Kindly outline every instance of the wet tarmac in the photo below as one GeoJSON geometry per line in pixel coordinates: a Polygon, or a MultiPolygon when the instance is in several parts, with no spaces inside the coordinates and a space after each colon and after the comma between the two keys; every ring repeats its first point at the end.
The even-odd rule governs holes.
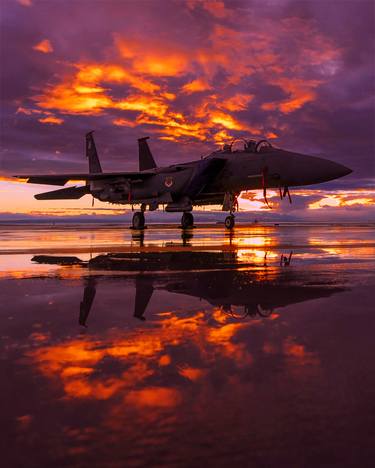
{"type": "Polygon", "coordinates": [[[375,453],[375,380],[374,337],[375,239],[374,226],[239,226],[230,234],[221,226],[201,226],[184,232],[174,226],[150,226],[144,233],[134,232],[119,225],[77,226],[4,226],[0,227],[0,268],[2,411],[3,466],[160,467],[334,466],[372,466],[375,453]]]}

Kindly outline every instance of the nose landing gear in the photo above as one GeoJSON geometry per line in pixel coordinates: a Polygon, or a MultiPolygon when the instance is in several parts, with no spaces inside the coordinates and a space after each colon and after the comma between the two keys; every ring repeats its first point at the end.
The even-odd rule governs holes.
{"type": "Polygon", "coordinates": [[[225,227],[229,230],[233,229],[235,225],[235,218],[233,213],[239,209],[238,202],[238,195],[240,194],[234,193],[230,193],[230,192],[225,194],[223,205],[223,211],[229,210],[230,214],[225,218],[225,227]]]}
{"type": "Polygon", "coordinates": [[[182,229],[185,229],[193,227],[194,222],[194,218],[191,212],[184,212],[181,219],[181,225],[182,229]]]}

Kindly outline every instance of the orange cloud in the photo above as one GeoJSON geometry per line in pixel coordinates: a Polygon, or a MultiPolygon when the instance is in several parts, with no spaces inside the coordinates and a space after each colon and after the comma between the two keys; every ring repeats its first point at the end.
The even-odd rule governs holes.
{"type": "Polygon", "coordinates": [[[39,122],[44,123],[51,124],[60,125],[65,121],[61,118],[59,118],[52,115],[49,115],[46,117],[38,119],[39,122]]]}
{"type": "MultiPolygon", "coordinates": [[[[321,197],[316,201],[308,203],[308,209],[313,210],[335,208],[342,208],[354,206],[368,206],[375,205],[375,190],[358,189],[343,191],[329,191],[309,189],[292,189],[292,197],[321,197]]],[[[264,202],[263,194],[261,190],[256,191],[242,192],[239,199],[240,208],[245,210],[258,211],[269,209],[264,202]]],[[[270,189],[267,193],[267,197],[274,205],[279,203],[279,192],[270,189]]]]}
{"type": "Polygon", "coordinates": [[[332,208],[349,207],[357,205],[360,206],[368,206],[375,205],[375,191],[368,191],[363,194],[363,191],[355,191],[343,192],[339,193],[327,194],[317,201],[311,203],[307,206],[311,210],[315,210],[325,208],[332,208]]]}
{"type": "Polygon", "coordinates": [[[260,107],[264,110],[273,110],[277,109],[286,114],[301,108],[305,104],[314,100],[316,96],[314,89],[322,82],[319,80],[309,80],[294,78],[281,77],[270,81],[270,84],[278,86],[286,93],[289,95],[289,98],[279,101],[265,103],[260,107]]]}
{"type": "Polygon", "coordinates": [[[234,138],[234,136],[230,135],[226,130],[222,130],[217,132],[213,135],[214,142],[215,141],[218,145],[222,145],[228,142],[228,141],[232,141],[234,138]]]}
{"type": "Polygon", "coordinates": [[[284,341],[283,346],[283,350],[285,355],[288,359],[287,365],[292,375],[296,377],[302,377],[308,375],[315,372],[319,369],[320,365],[320,361],[318,357],[314,353],[307,351],[305,347],[301,344],[297,343],[293,337],[287,337],[284,341]]]}
{"type": "Polygon", "coordinates": [[[239,93],[221,102],[221,107],[230,111],[238,111],[245,110],[248,108],[248,104],[251,102],[254,97],[254,95],[246,94],[241,94],[239,93]]]}
{"type": "Polygon", "coordinates": [[[32,0],[17,0],[17,1],[20,5],[28,7],[32,6],[32,0]]]}
{"type": "Polygon", "coordinates": [[[154,97],[143,95],[130,95],[128,98],[117,102],[118,103],[113,103],[113,107],[123,110],[137,111],[141,112],[150,116],[162,118],[168,113],[168,104],[162,98],[154,97]]]}
{"type": "Polygon", "coordinates": [[[86,64],[76,64],[75,66],[78,70],[74,75],[65,79],[62,83],[52,86],[47,87],[42,94],[34,97],[34,99],[40,107],[48,109],[54,109],[66,113],[99,114],[105,109],[116,107],[118,105],[109,94],[107,89],[99,84],[121,83],[125,84],[145,92],[150,93],[155,92],[160,87],[148,80],[138,77],[121,67],[116,65],[86,64]]]}
{"type": "Polygon", "coordinates": [[[76,68],[79,70],[75,77],[75,82],[78,84],[85,84],[90,83],[96,85],[100,83],[112,83],[129,84],[134,88],[147,93],[152,93],[160,89],[159,86],[151,81],[131,72],[122,66],[111,64],[88,64],[82,63],[80,64],[76,64],[76,68]]]}
{"type": "Polygon", "coordinates": [[[126,396],[125,399],[126,404],[129,404],[135,406],[149,407],[164,408],[168,408],[177,406],[181,402],[182,398],[179,391],[175,389],[166,387],[150,387],[139,390],[130,391],[126,396]]]}
{"type": "Polygon", "coordinates": [[[198,312],[188,317],[183,318],[174,314],[165,314],[156,327],[144,329],[143,333],[129,331],[126,335],[113,331],[99,340],[88,336],[51,344],[48,339],[37,341],[34,347],[27,355],[36,364],[40,372],[50,379],[59,382],[63,387],[66,397],[73,398],[107,400],[116,395],[122,395],[122,401],[140,409],[145,407],[168,408],[178,405],[182,399],[182,395],[178,388],[154,386],[149,386],[147,378],[162,371],[168,365],[171,372],[175,369],[178,374],[193,382],[203,378],[209,371],[195,366],[183,359],[171,360],[167,350],[182,343],[188,343],[206,358],[211,355],[216,360],[220,355],[232,360],[239,366],[248,365],[252,359],[246,350],[246,344],[237,342],[235,338],[238,331],[249,326],[249,322],[238,324],[227,323],[228,317],[217,310],[208,326],[204,313],[198,312]],[[94,371],[105,357],[110,357],[120,363],[124,363],[124,371],[116,377],[106,377],[94,371]]]}
{"type": "Polygon", "coordinates": [[[15,178],[2,175],[0,175],[0,182],[7,182],[18,183],[22,183],[28,179],[15,179],[15,178]]]}
{"type": "MultiPolygon", "coordinates": [[[[16,111],[16,114],[19,114],[32,115],[33,111],[33,110],[25,108],[21,106],[22,107],[18,107],[16,111]]],[[[40,113],[41,113],[41,111],[37,111],[40,113]]]]}
{"type": "Polygon", "coordinates": [[[188,380],[195,381],[199,379],[205,375],[205,371],[201,369],[187,366],[187,367],[182,368],[178,371],[180,375],[188,379],[188,380]]]}
{"type": "Polygon", "coordinates": [[[53,52],[53,48],[50,41],[47,39],[45,39],[33,46],[33,49],[39,52],[47,54],[53,52]]]}
{"type": "Polygon", "coordinates": [[[232,130],[245,130],[245,126],[243,125],[235,119],[230,115],[222,112],[215,112],[212,116],[210,121],[214,124],[220,125],[225,128],[232,130]]]}
{"type": "MultiPolygon", "coordinates": [[[[248,112],[245,123],[238,113],[248,109],[254,98],[253,94],[241,92],[238,86],[257,72],[264,82],[280,88],[286,93],[287,97],[278,101],[262,103],[262,110],[277,111],[287,114],[299,109],[316,98],[316,89],[324,79],[304,79],[304,62],[302,58],[293,63],[293,77],[289,78],[291,64],[289,55],[280,50],[280,44],[286,35],[296,46],[296,53],[302,56],[306,47],[311,60],[319,69],[337,58],[337,51],[326,37],[315,30],[309,22],[296,20],[274,24],[273,20],[267,20],[260,26],[251,22],[251,27],[237,28],[216,23],[202,42],[193,49],[182,41],[177,42],[167,35],[155,38],[130,35],[126,37],[115,34],[111,58],[105,62],[82,62],[71,64],[71,70],[57,82],[48,85],[33,99],[40,110],[64,114],[84,114],[97,116],[116,111],[112,119],[113,125],[133,127],[140,125],[150,126],[161,139],[174,141],[209,140],[222,143],[227,135],[233,137],[247,133],[275,138],[284,128],[277,115],[269,115],[263,125],[254,125],[248,112]],[[179,89],[182,94],[193,95],[189,103],[176,97],[175,81],[170,77],[181,77],[184,83],[179,89]],[[320,57],[316,51],[326,44],[326,50],[320,57]],[[212,94],[202,93],[213,89],[212,94]]],[[[204,10],[216,18],[225,18],[231,13],[222,1],[209,2],[194,1],[187,3],[189,11],[204,10]]]]}
{"type": "Polygon", "coordinates": [[[112,105],[112,100],[103,93],[96,93],[79,92],[73,84],[59,84],[48,89],[41,95],[33,97],[34,99],[39,106],[46,109],[53,109],[64,113],[75,114],[99,114],[103,109],[108,108],[112,105]]]}
{"type": "Polygon", "coordinates": [[[124,39],[116,35],[115,42],[118,50],[123,58],[130,61],[135,72],[142,74],[162,77],[175,76],[181,75],[189,69],[190,64],[188,52],[179,47],[174,46],[170,43],[167,45],[157,40],[152,42],[145,49],[144,40],[128,39],[124,39]]]}
{"type": "Polygon", "coordinates": [[[128,119],[122,118],[117,118],[119,119],[114,119],[112,122],[114,125],[119,126],[134,127],[138,124],[134,121],[132,121],[128,119]]]}
{"type": "Polygon", "coordinates": [[[182,92],[189,94],[197,92],[205,91],[211,89],[211,87],[205,80],[198,78],[186,84],[182,87],[182,92]]]}

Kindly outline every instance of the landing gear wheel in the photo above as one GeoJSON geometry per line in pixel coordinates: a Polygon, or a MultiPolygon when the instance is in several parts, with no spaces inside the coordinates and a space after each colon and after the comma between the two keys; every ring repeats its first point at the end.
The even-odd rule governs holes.
{"type": "Polygon", "coordinates": [[[145,225],[145,217],[143,212],[137,212],[135,213],[134,213],[132,221],[132,228],[137,230],[144,229],[145,225]]]}
{"type": "Polygon", "coordinates": [[[233,215],[230,215],[226,217],[225,222],[225,227],[228,229],[232,229],[234,227],[235,223],[235,219],[233,215]]]}
{"type": "Polygon", "coordinates": [[[184,230],[185,229],[193,227],[194,219],[192,213],[188,212],[184,212],[181,219],[181,226],[184,230]]]}

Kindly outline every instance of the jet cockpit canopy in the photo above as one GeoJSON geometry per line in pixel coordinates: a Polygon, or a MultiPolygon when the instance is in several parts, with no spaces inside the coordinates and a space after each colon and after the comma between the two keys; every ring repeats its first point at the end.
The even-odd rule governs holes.
{"type": "Polygon", "coordinates": [[[221,150],[217,150],[205,157],[221,153],[237,153],[241,152],[252,153],[259,153],[273,148],[272,144],[268,140],[264,139],[259,140],[251,139],[238,138],[233,140],[229,143],[225,143],[221,150]],[[238,142],[243,142],[243,149],[233,149],[234,144],[238,142]]]}
{"type": "Polygon", "coordinates": [[[268,148],[272,148],[271,144],[267,139],[262,139],[258,141],[255,139],[249,139],[247,140],[243,138],[232,139],[231,143],[223,145],[223,152],[236,152],[240,150],[233,150],[233,145],[239,141],[243,141],[243,151],[249,153],[258,153],[268,148]]]}

